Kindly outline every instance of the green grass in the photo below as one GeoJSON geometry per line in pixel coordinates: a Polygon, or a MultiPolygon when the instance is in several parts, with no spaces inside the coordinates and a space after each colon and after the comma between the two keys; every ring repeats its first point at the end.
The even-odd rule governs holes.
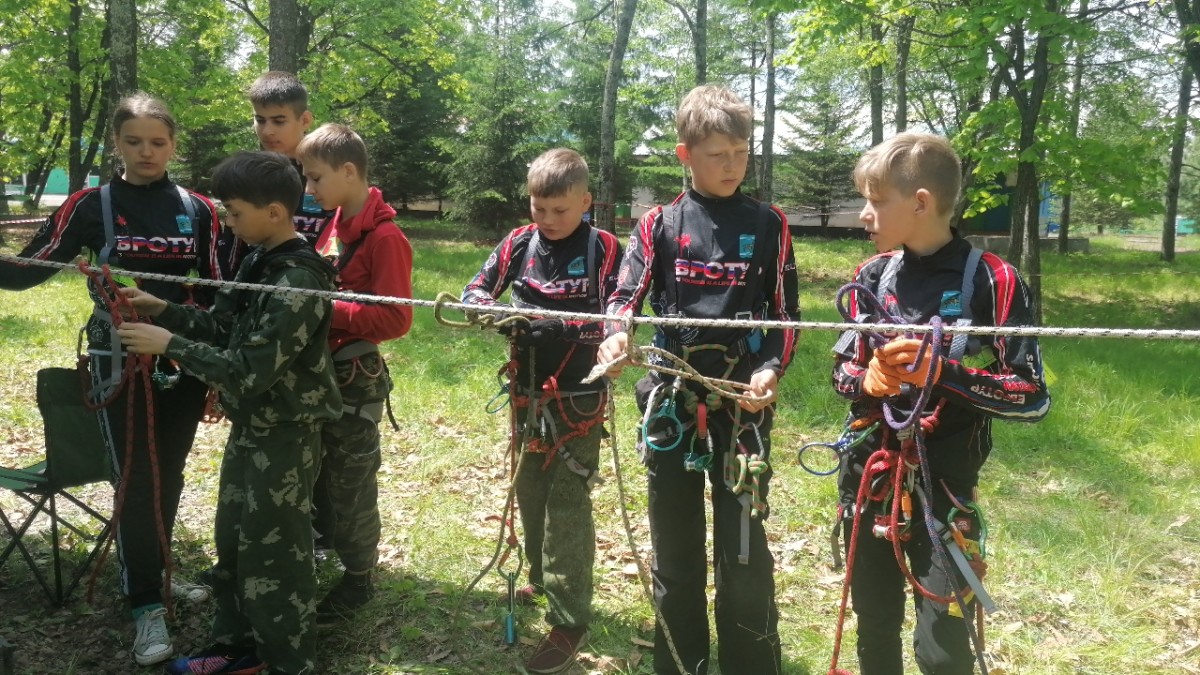
{"type": "MultiPolygon", "coordinates": [[[[1001,610],[989,620],[988,645],[1000,673],[1053,674],[1188,673],[1198,659],[1200,600],[1200,344],[1183,342],[1064,338],[1042,340],[1044,356],[1057,377],[1052,414],[1040,425],[995,424],[995,451],[984,470],[981,496],[992,526],[989,588],[1001,610]]],[[[507,483],[504,466],[506,418],[482,410],[497,389],[496,373],[508,351],[496,334],[440,327],[428,310],[418,310],[411,335],[386,347],[397,387],[392,400],[401,430],[385,430],[385,465],[380,477],[384,523],[379,600],[353,625],[321,635],[320,650],[327,673],[513,672],[544,628],[538,610],[520,609],[517,629],[526,643],[507,651],[501,641],[502,579],[493,571],[469,594],[464,590],[493,553],[507,483]]],[[[775,557],[786,673],[823,674],[828,666],[840,586],[830,564],[827,541],[835,495],[833,479],[808,476],[794,462],[794,449],[809,439],[835,437],[846,408],[828,387],[830,332],[805,332],[793,367],[782,383],[769,532],[775,557]]],[[[1122,251],[1106,241],[1093,245],[1093,254],[1043,257],[1046,325],[1188,328],[1200,327],[1200,254],[1183,254],[1170,266],[1153,254],[1122,251]]],[[[73,363],[76,331],[87,310],[78,275],[65,275],[33,291],[6,295],[0,315],[0,374],[11,384],[0,399],[0,465],[37,450],[39,420],[32,406],[32,375],[38,366],[73,363]]],[[[596,621],[585,672],[649,673],[649,652],[631,641],[651,639],[653,614],[629,568],[634,559],[626,542],[615,478],[609,465],[606,484],[594,492],[598,530],[596,621]]],[[[448,223],[413,223],[415,296],[431,300],[439,291],[459,292],[495,242],[448,223]]],[[[191,460],[176,546],[185,573],[207,564],[220,444],[227,430],[206,426],[191,460]]],[[[865,242],[796,241],[805,320],[834,320],[833,294],[870,250],[865,242]]],[[[99,632],[102,656],[81,661],[78,672],[124,672],[132,630],[117,600],[108,563],[93,610],[80,604],[57,616],[71,630],[99,632]]],[[[51,672],[21,669],[22,657],[64,669],[82,648],[47,650],[6,608],[42,602],[22,584],[24,565],[17,561],[0,572],[0,633],[18,643],[18,672],[51,672]]],[[[634,457],[633,371],[618,381],[617,441],[639,556],[649,558],[644,474],[634,457]]],[[[175,631],[177,649],[206,644],[204,610],[182,610],[175,631]]],[[[855,670],[851,629],[842,666],[855,670]]],[[[329,580],[337,571],[328,563],[320,571],[329,580]]]]}

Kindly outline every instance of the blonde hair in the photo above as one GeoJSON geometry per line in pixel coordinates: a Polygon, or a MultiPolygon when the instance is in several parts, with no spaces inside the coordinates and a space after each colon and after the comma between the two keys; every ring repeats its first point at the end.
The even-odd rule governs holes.
{"type": "Polygon", "coordinates": [[[542,198],[558,197],[566,194],[576,187],[587,189],[589,174],[588,165],[582,156],[576,151],[565,148],[555,148],[544,153],[535,159],[530,166],[527,177],[527,189],[530,196],[542,198]]]}
{"type": "Polygon", "coordinates": [[[930,134],[908,132],[899,134],[867,151],[858,161],[853,173],[853,181],[860,192],[867,196],[876,195],[887,185],[906,195],[925,188],[937,202],[938,214],[944,216],[952,213],[958,199],[961,186],[961,164],[957,154],[946,138],[930,134]]]}
{"type": "Polygon", "coordinates": [[[691,90],[682,100],[676,116],[676,127],[680,143],[690,147],[717,133],[744,141],[750,139],[753,129],[753,117],[751,108],[729,88],[712,85],[701,85],[691,90]]]}
{"type": "Polygon", "coordinates": [[[340,167],[347,162],[353,164],[362,179],[366,180],[368,164],[367,150],[365,144],[359,135],[347,126],[335,123],[326,123],[304,137],[297,148],[296,154],[301,163],[310,160],[320,161],[332,167],[340,167]]]}

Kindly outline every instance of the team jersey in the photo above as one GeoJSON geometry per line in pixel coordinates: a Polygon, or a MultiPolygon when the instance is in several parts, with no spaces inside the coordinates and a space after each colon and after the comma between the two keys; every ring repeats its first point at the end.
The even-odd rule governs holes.
{"type": "MultiPolygon", "coordinates": [[[[926,438],[932,472],[943,477],[975,484],[978,472],[992,449],[991,418],[1031,422],[1041,420],[1048,412],[1051,400],[1043,376],[1043,365],[1036,337],[977,336],[961,361],[946,359],[927,412],[943,398],[946,402],[936,428],[926,438]]],[[[906,251],[896,275],[893,289],[880,298],[889,313],[910,324],[926,324],[943,310],[943,296],[952,297],[961,290],[970,243],[956,235],[946,246],[923,258],[906,251]]],[[[974,326],[1021,326],[1033,324],[1029,291],[1015,268],[994,254],[984,253],[974,274],[974,290],[970,303],[974,326]]],[[[864,333],[849,332],[835,345],[832,381],[837,393],[853,401],[850,414],[857,417],[867,414],[879,401],[862,393],[862,382],[873,352],[864,333]]],[[[884,269],[895,252],[886,252],[870,258],[855,271],[854,280],[876,293],[884,269]]],[[[880,317],[871,311],[857,292],[852,292],[848,303],[853,321],[879,322],[880,317]]],[[[901,414],[907,416],[912,409],[912,397],[902,396],[893,400],[901,414]]],[[[943,336],[943,354],[948,354],[951,336],[943,336]]]]}
{"type": "MultiPolygon", "coordinates": [[[[621,247],[614,235],[583,222],[571,235],[553,242],[537,234],[537,225],[531,224],[515,229],[501,241],[463,292],[462,302],[493,307],[501,295],[511,286],[513,306],[525,309],[545,309],[596,314],[603,314],[604,299],[614,291],[621,247]],[[588,260],[593,261],[594,270],[588,268],[588,260]],[[529,248],[536,238],[535,250],[529,248]],[[587,250],[594,239],[593,251],[587,250]]],[[[604,337],[602,320],[567,320],[563,339],[537,349],[534,355],[536,387],[558,371],[557,383],[563,391],[595,391],[603,388],[603,383],[581,384],[594,364],[598,345],[604,337]]],[[[518,381],[521,386],[528,386],[530,353],[522,348],[517,356],[520,363],[518,381]]]]}
{"type": "MultiPolygon", "coordinates": [[[[790,322],[800,318],[796,266],[786,216],[776,208],[761,203],[738,192],[728,198],[710,198],[690,189],[674,200],[669,214],[662,206],[646,212],[632,233],[619,275],[617,289],[607,302],[608,314],[618,316],[639,313],[647,296],[656,315],[704,319],[765,319],[790,322]]],[[[706,345],[744,346],[740,358],[750,359],[750,368],[739,368],[740,374],[752,373],[771,368],[781,377],[793,357],[797,332],[793,329],[773,329],[760,336],[745,328],[707,327],[674,328],[658,327],[655,341],[678,355],[683,349],[706,345]]],[[[706,376],[722,376],[726,367],[725,352],[711,349],[692,352],[688,362],[706,376]]],[[[618,330],[617,324],[609,324],[609,331],[618,330]]]]}
{"type": "MultiPolygon", "coordinates": [[[[112,264],[115,269],[180,276],[198,275],[209,280],[231,278],[236,253],[220,235],[220,226],[213,204],[202,196],[190,192],[195,220],[189,220],[177,186],[167,176],[148,185],[134,185],[117,176],[110,183],[115,241],[112,264]]],[[[19,257],[68,263],[86,249],[95,259],[106,246],[100,188],[88,188],[72,194],[45,222],[19,257]]],[[[138,286],[152,295],[177,303],[193,302],[208,305],[214,292],[208,287],[187,287],[175,282],[144,280],[138,286]]],[[[0,287],[10,290],[21,290],[35,286],[55,274],[56,269],[4,263],[0,265],[0,287]]],[[[86,329],[89,346],[98,350],[109,350],[111,323],[100,314],[89,318],[86,329]]],[[[105,313],[108,309],[89,282],[89,291],[98,310],[105,313]]]]}

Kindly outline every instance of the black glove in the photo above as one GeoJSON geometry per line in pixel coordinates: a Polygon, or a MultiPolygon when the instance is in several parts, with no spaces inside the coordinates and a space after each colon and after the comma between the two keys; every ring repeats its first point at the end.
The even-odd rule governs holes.
{"type": "Polygon", "coordinates": [[[559,319],[538,319],[531,322],[523,332],[517,334],[515,338],[517,345],[524,347],[541,347],[561,338],[565,331],[565,323],[559,319]]]}

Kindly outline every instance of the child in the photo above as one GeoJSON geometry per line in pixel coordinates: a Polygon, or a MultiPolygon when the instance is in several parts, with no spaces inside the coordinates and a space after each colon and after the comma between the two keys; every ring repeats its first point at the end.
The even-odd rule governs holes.
{"type": "MultiPolygon", "coordinates": [[[[248,96],[254,111],[254,128],[263,150],[277,152],[289,157],[298,173],[302,172],[297,152],[300,143],[313,121],[312,113],[308,108],[308,91],[296,76],[285,71],[269,71],[258,77],[249,89],[248,96]]],[[[323,209],[311,195],[306,193],[294,212],[294,229],[316,248],[328,240],[334,211],[323,209]]]]}
{"type": "MultiPolygon", "coordinates": [[[[769,473],[761,474],[758,496],[734,494],[738,485],[725,480],[725,465],[753,455],[768,459],[773,410],[770,404],[794,352],[795,330],[752,331],[742,328],[657,328],[653,344],[681,358],[704,375],[743,382],[757,398],[730,405],[729,400],[712,396],[695,382],[679,381],[651,372],[638,383],[639,406],[650,415],[673,408],[682,426],[669,439],[656,430],[643,429],[642,448],[649,471],[649,517],[655,558],[653,575],[659,620],[655,638],[655,673],[708,673],[709,641],[706,594],[705,469],[712,484],[713,527],[718,657],[721,673],[757,675],[782,672],[772,559],[764,529],[769,473]],[[707,435],[699,436],[696,426],[706,427],[707,435]]],[[[799,317],[795,263],[786,218],[779,210],[744,196],[738,189],[746,173],[752,122],[751,109],[728,89],[709,85],[695,88],[682,100],[676,122],[680,141],[675,153],[692,174],[692,187],[669,206],[652,209],[639,221],[622,264],[619,287],[608,301],[608,315],[621,316],[639,312],[647,295],[658,316],[704,319],[758,319],[793,320],[799,317]]],[[[612,332],[599,349],[598,362],[606,363],[625,356],[629,336],[610,324],[612,332]]]]}
{"type": "MultiPolygon", "coordinates": [[[[106,186],[74,192],[47,220],[20,256],[67,263],[86,248],[95,263],[131,270],[186,276],[194,272],[207,279],[229,278],[229,252],[218,249],[221,227],[211,202],[174,184],[167,175],[167,165],[175,152],[176,122],[162,101],[140,92],[120,100],[112,115],[113,145],[124,167],[106,186]]],[[[200,379],[179,372],[169,359],[156,359],[154,368],[163,376],[146,402],[141,388],[130,385],[132,400],[123,390],[98,414],[115,470],[114,482],[119,482],[125,468],[127,435],[132,434],[133,452],[116,538],[121,584],[137,624],[132,654],[138,665],[149,665],[169,659],[174,649],[166,627],[162,593],[164,566],[160,535],[169,543],[183,486],[185,463],[206,405],[207,387],[200,379]],[[161,493],[155,505],[155,476],[149,448],[157,449],[157,480],[161,493]],[[134,429],[126,430],[127,406],[134,405],[134,429]],[[161,512],[165,532],[159,533],[155,511],[161,512]],[[146,418],[147,404],[153,404],[154,424],[146,418]],[[143,430],[156,429],[153,445],[143,430]]],[[[88,287],[96,307],[86,325],[93,402],[104,399],[117,390],[124,357],[98,288],[88,287]]],[[[23,291],[53,277],[55,269],[0,263],[0,288],[23,291]]],[[[145,280],[143,287],[175,302],[208,301],[212,295],[201,287],[192,298],[191,289],[175,284],[145,280]]],[[[204,587],[173,583],[171,592],[201,599],[208,595],[204,587]]]]}
{"type": "MultiPolygon", "coordinates": [[[[1032,324],[1028,292],[1016,269],[989,252],[981,255],[949,225],[960,190],[960,162],[947,140],[928,134],[904,133],[874,147],[860,159],[853,174],[856,185],[867,201],[859,217],[880,254],[860,265],[853,279],[875,293],[890,313],[908,324],[928,323],[933,316],[972,318],[977,325],[1012,326],[1032,324]],[[965,290],[967,278],[973,280],[974,291],[965,290]]],[[[917,395],[906,388],[924,386],[930,369],[934,371],[933,397],[923,413],[937,422],[924,438],[934,485],[921,485],[924,493],[931,496],[934,516],[945,524],[952,506],[972,500],[980,470],[991,449],[991,418],[1033,422],[1043,418],[1050,406],[1037,339],[1028,337],[971,338],[965,349],[956,349],[949,334],[933,355],[925,354],[918,372],[907,372],[921,350],[919,339],[896,338],[873,352],[865,334],[849,331],[835,345],[834,388],[851,402],[851,418],[878,417],[881,400],[886,396],[902,417],[909,415],[917,395]]],[[[894,555],[892,542],[871,534],[881,503],[868,500],[861,516],[850,595],[857,618],[858,652],[862,675],[887,675],[903,673],[900,634],[905,606],[904,577],[894,555]]],[[[966,623],[946,606],[915,594],[915,656],[922,673],[963,674],[975,672],[966,623]]],[[[943,569],[921,517],[920,497],[914,494],[912,536],[904,545],[914,577],[931,592],[947,597],[965,586],[963,577],[943,569]]],[[[843,462],[839,483],[846,538],[850,538],[854,505],[866,457],[882,446],[900,448],[894,433],[877,433],[843,462]]],[[[853,319],[876,323],[883,318],[855,292],[850,307],[853,319]]],[[[979,522],[966,511],[953,522],[967,539],[978,540],[979,522]]]]}
{"type": "MultiPolygon", "coordinates": [[[[544,593],[548,600],[547,621],[552,627],[525,665],[530,673],[556,673],[569,667],[586,641],[591,608],[595,538],[590,489],[596,478],[606,399],[603,383],[581,384],[590,371],[602,333],[601,323],[544,318],[534,320],[516,336],[518,368],[512,413],[521,423],[527,419],[529,405],[535,406],[536,429],[520,429],[527,439],[514,481],[524,533],[524,550],[529,563],[529,585],[518,593],[523,602],[531,601],[534,595],[544,593]]],[[[511,303],[517,308],[601,313],[604,299],[614,290],[621,249],[616,237],[583,221],[592,201],[588,188],[588,168],[581,155],[561,147],[542,154],[530,165],[527,184],[533,223],[513,230],[497,247],[462,293],[462,302],[487,307],[503,306],[496,300],[512,285],[511,303]]]]}
{"type": "MultiPolygon", "coordinates": [[[[380,534],[377,476],[381,461],[379,425],[393,384],[377,344],[406,335],[412,323],[412,307],[392,304],[367,304],[335,300],[329,342],[344,406],[342,417],[325,425],[322,435],[323,454],[315,493],[326,495],[331,507],[318,533],[330,538],[345,570],[342,579],[317,606],[317,625],[329,624],[363,606],[374,593],[370,574],[375,565],[380,534]]],[[[307,181],[306,191],[325,209],[336,209],[329,241],[341,251],[334,258],[339,290],[391,297],[411,298],[412,250],[403,232],[393,223],[396,211],[385,202],[379,189],[367,185],[367,150],[360,136],[344,125],[326,124],[304,138],[297,149],[307,181]]]]}
{"type": "MultiPolygon", "coordinates": [[[[314,669],[316,588],[310,515],[312,488],[319,464],[321,425],[342,415],[342,404],[327,343],[332,316],[331,301],[313,296],[222,288],[208,312],[165,301],[135,289],[124,289],[136,310],[157,320],[158,324],[124,322],[118,330],[122,342],[134,353],[163,354],[218,391],[232,427],[222,463],[215,529],[217,561],[211,573],[217,607],[212,625],[213,647],[195,657],[178,659],[167,667],[168,674],[252,673],[269,667],[272,675],[309,673],[314,669]]],[[[287,158],[274,152],[237,153],[215,169],[212,188],[227,210],[226,225],[251,248],[237,275],[236,281],[302,289],[333,290],[335,270],[293,231],[291,215],[303,189],[287,158]]]]}

